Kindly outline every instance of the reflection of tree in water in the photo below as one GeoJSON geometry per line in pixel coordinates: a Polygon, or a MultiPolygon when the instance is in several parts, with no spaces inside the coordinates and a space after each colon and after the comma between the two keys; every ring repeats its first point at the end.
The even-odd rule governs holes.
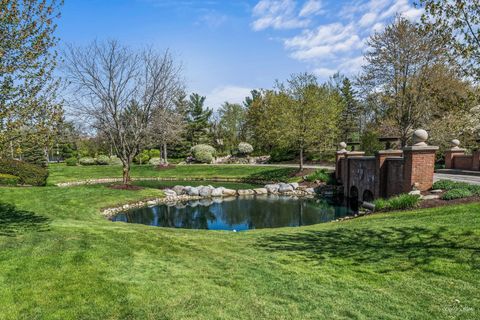
{"type": "Polygon", "coordinates": [[[119,216],[114,220],[168,227],[199,229],[208,229],[209,225],[217,229],[230,229],[242,225],[251,229],[256,228],[273,228],[278,227],[308,225],[330,221],[348,214],[348,210],[343,207],[335,206],[323,200],[315,199],[306,199],[276,196],[265,196],[261,197],[243,197],[226,199],[222,202],[200,201],[193,201],[184,205],[170,206],[164,205],[151,208],[138,209],[119,216]]]}

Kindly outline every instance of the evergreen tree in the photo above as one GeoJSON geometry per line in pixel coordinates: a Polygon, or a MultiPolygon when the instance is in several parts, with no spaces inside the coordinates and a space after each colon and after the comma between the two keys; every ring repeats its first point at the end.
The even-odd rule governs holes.
{"type": "Polygon", "coordinates": [[[348,78],[344,78],[341,84],[340,92],[344,103],[344,107],[340,119],[340,125],[341,131],[340,136],[343,141],[351,141],[358,140],[360,131],[360,114],[359,105],[355,97],[357,92],[352,88],[352,84],[348,78]]]}
{"type": "Polygon", "coordinates": [[[209,121],[212,114],[212,110],[204,107],[204,104],[206,97],[200,95],[196,93],[190,95],[188,103],[187,130],[187,140],[192,146],[198,144],[202,142],[207,142],[208,140],[209,129],[210,125],[209,121]]]}

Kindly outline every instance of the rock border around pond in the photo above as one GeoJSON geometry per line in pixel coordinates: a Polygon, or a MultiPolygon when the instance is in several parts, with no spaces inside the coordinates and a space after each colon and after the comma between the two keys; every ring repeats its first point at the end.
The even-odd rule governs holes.
{"type": "Polygon", "coordinates": [[[230,189],[222,187],[204,186],[195,187],[178,185],[170,189],[164,189],[165,197],[145,200],[110,208],[103,209],[102,214],[107,217],[111,217],[121,212],[136,208],[166,204],[190,201],[194,200],[226,198],[243,196],[280,195],[303,197],[312,197],[316,194],[314,189],[301,186],[296,183],[281,183],[277,184],[267,184],[264,188],[246,189],[230,189]]]}

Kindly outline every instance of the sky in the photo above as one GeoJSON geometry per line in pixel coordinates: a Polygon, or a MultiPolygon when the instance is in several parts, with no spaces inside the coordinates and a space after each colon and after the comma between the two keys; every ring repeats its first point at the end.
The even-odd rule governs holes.
{"type": "Polygon", "coordinates": [[[292,73],[307,72],[315,73],[322,82],[337,71],[348,76],[354,76],[360,71],[363,60],[363,52],[368,49],[366,41],[371,34],[384,28],[399,13],[410,19],[417,20],[423,12],[414,6],[411,0],[247,0],[66,0],[58,26],[61,47],[66,44],[85,45],[94,40],[116,39],[124,44],[137,48],[149,46],[161,51],[168,49],[173,53],[177,62],[181,63],[188,92],[196,92],[207,97],[206,105],[217,110],[223,102],[241,103],[252,89],[271,88],[276,80],[285,81],[292,73]]]}

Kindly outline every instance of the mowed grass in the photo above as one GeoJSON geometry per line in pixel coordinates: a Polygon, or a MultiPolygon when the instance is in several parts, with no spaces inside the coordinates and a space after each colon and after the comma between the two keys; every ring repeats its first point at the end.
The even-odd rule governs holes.
{"type": "MultiPolygon", "coordinates": [[[[236,179],[248,181],[250,180],[281,181],[291,180],[291,175],[296,172],[296,168],[254,166],[240,165],[179,165],[172,168],[162,169],[158,169],[153,166],[145,165],[133,165],[131,171],[131,178],[145,178],[156,177],[160,178],[193,179],[236,179]]],[[[48,183],[53,184],[64,182],[103,178],[122,178],[122,166],[67,166],[64,164],[54,164],[49,167],[50,173],[48,183]]]]}
{"type": "Polygon", "coordinates": [[[51,186],[40,188],[0,188],[0,202],[14,204],[16,208],[0,204],[0,319],[479,319],[480,308],[480,204],[475,204],[399,213],[380,214],[348,221],[297,228],[267,229],[236,233],[232,232],[169,229],[140,225],[109,222],[100,215],[101,208],[149,197],[161,196],[161,190],[149,188],[137,191],[113,190],[101,185],[64,188],[51,186]]]}

